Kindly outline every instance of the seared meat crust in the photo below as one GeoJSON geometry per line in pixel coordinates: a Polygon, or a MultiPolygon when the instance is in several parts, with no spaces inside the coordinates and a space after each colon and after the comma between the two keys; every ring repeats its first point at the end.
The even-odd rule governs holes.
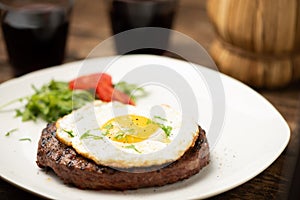
{"type": "Polygon", "coordinates": [[[37,165],[42,168],[50,168],[67,184],[71,184],[82,189],[92,189],[99,190],[104,189],[123,190],[157,186],[161,186],[179,181],[188,178],[197,173],[205,166],[209,163],[209,148],[206,137],[205,131],[199,127],[199,136],[194,145],[178,160],[168,165],[159,167],[151,171],[143,169],[133,169],[134,172],[129,172],[95,164],[94,162],[81,156],[72,148],[62,143],[55,137],[56,131],[55,123],[48,124],[43,131],[38,145],[37,158],[37,165]]]}

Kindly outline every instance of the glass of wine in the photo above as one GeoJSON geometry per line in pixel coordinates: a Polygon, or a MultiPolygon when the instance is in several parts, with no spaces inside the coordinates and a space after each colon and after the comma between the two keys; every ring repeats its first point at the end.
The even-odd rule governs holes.
{"type": "Polygon", "coordinates": [[[73,0],[0,0],[1,14],[1,23],[3,34],[10,63],[13,67],[15,76],[19,76],[29,72],[43,68],[61,64],[63,62],[70,18],[70,14],[73,6],[73,0]]]}
{"type": "MultiPolygon", "coordinates": [[[[178,0],[107,0],[108,4],[108,10],[110,17],[112,32],[113,34],[117,34],[131,29],[146,27],[156,27],[168,29],[171,29],[173,25],[174,19],[178,5],[178,0]]],[[[145,38],[136,38],[133,36],[132,40],[153,40],[157,43],[161,44],[160,46],[165,48],[163,49],[143,48],[134,50],[126,53],[159,54],[163,54],[168,45],[169,35],[167,32],[165,32],[158,36],[145,34],[145,38]],[[148,38],[150,37],[157,37],[155,38],[148,38]]],[[[118,54],[123,54],[127,48],[133,41],[129,40],[124,37],[115,37],[115,44],[118,54]]]]}

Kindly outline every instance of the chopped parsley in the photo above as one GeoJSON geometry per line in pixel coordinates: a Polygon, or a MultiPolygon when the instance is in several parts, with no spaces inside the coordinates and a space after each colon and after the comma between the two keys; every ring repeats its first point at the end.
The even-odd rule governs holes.
{"type": "Polygon", "coordinates": [[[114,88],[123,92],[129,96],[134,100],[132,101],[136,101],[137,98],[144,97],[148,95],[148,94],[143,88],[139,87],[135,84],[131,84],[124,81],[122,81],[114,85],[114,88]],[[133,94],[134,92],[134,96],[133,94]]]}
{"type": "Polygon", "coordinates": [[[95,140],[99,140],[103,139],[103,137],[96,135],[90,133],[90,130],[86,131],[82,136],[81,134],[80,140],[91,138],[95,140]]]}
{"type": "Polygon", "coordinates": [[[19,128],[15,128],[13,129],[12,129],[5,134],[5,136],[10,136],[12,133],[17,131],[18,129],[19,128]]]}
{"type": "Polygon", "coordinates": [[[68,130],[62,129],[63,131],[67,133],[70,137],[74,137],[73,131],[72,130],[68,130]]]}
{"type": "MultiPolygon", "coordinates": [[[[172,127],[168,125],[164,125],[164,124],[153,121],[153,123],[157,124],[165,133],[168,138],[171,134],[173,128],[172,127]]],[[[159,119],[163,121],[167,122],[168,120],[159,116],[154,116],[155,119],[159,119]]]]}
{"type": "Polygon", "coordinates": [[[29,138],[22,138],[18,140],[21,141],[27,141],[31,142],[31,139],[29,138]]]}
{"type": "Polygon", "coordinates": [[[167,121],[168,120],[159,116],[154,116],[154,118],[159,119],[163,121],[167,121]]]}
{"type": "Polygon", "coordinates": [[[148,125],[154,122],[151,121],[153,120],[148,119],[147,120],[146,124],[148,125]]]}
{"type": "Polygon", "coordinates": [[[118,140],[124,138],[125,137],[125,133],[121,131],[120,130],[114,138],[118,140]]]}
{"type": "Polygon", "coordinates": [[[111,124],[112,123],[108,124],[105,126],[103,127],[106,129],[110,129],[114,126],[111,124]]]}
{"type": "Polygon", "coordinates": [[[141,152],[132,144],[128,146],[125,146],[125,148],[129,149],[133,149],[135,151],[139,153],[143,153],[141,152]]]}
{"type": "Polygon", "coordinates": [[[103,133],[101,134],[105,136],[108,135],[110,132],[109,133],[110,129],[114,128],[113,127],[113,125],[111,123],[106,125],[102,128],[106,129],[105,133],[103,133]]]}
{"type": "Polygon", "coordinates": [[[158,124],[160,127],[165,133],[167,137],[169,137],[171,133],[172,129],[172,127],[170,126],[166,126],[162,124],[158,124]]]}

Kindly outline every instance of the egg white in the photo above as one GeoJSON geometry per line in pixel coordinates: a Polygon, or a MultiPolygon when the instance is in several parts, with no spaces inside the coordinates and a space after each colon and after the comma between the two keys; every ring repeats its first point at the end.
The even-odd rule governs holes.
{"type": "Polygon", "coordinates": [[[79,109],[72,112],[72,113],[61,118],[56,123],[57,130],[55,135],[60,141],[74,148],[76,152],[100,165],[119,168],[146,167],[165,164],[172,162],[180,158],[189,148],[193,146],[199,134],[198,125],[190,119],[183,119],[181,114],[166,105],[160,105],[161,109],[164,113],[150,113],[150,111],[137,107],[114,102],[105,103],[101,101],[96,101],[86,105],[79,109]],[[132,143],[131,144],[114,141],[105,135],[100,129],[107,121],[116,117],[131,114],[146,117],[155,121],[172,127],[171,134],[167,137],[164,131],[160,129],[154,134],[145,140],[140,142],[132,143]],[[157,115],[168,120],[163,120],[158,118],[154,119],[152,118],[157,115]],[[169,142],[166,142],[166,136],[167,138],[169,142]]]}

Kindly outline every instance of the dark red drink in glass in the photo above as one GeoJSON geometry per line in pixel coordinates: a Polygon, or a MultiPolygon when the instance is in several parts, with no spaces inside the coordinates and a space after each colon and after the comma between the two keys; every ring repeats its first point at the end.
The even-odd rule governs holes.
{"type": "MultiPolygon", "coordinates": [[[[164,28],[171,29],[172,27],[177,6],[177,0],[109,0],[109,10],[111,21],[112,30],[114,34],[116,34],[128,30],[136,28],[147,27],[159,27],[164,28]]],[[[139,53],[162,54],[165,50],[155,49],[151,49],[148,48],[144,49],[138,49],[129,53],[139,53]]],[[[131,41],[118,41],[117,39],[116,44],[117,51],[120,52],[120,49],[125,48],[126,43],[131,41]]],[[[164,35],[159,42],[167,48],[169,37],[169,35],[164,35]]]]}
{"type": "Polygon", "coordinates": [[[14,69],[15,76],[19,76],[38,69],[61,64],[63,62],[67,37],[69,24],[69,10],[65,7],[59,4],[52,3],[41,1],[44,3],[37,3],[40,1],[33,1],[29,4],[9,7],[8,9],[3,11],[1,21],[3,34],[6,44],[9,60],[14,69]]]}

